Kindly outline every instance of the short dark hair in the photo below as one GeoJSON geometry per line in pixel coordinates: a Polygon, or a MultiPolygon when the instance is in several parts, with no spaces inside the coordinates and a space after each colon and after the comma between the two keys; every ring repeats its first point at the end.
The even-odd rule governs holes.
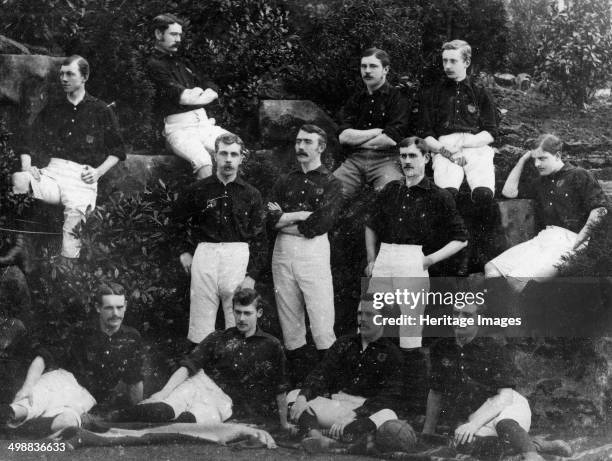
{"type": "Polygon", "coordinates": [[[248,306],[254,304],[257,310],[263,308],[261,295],[254,289],[248,288],[241,288],[234,293],[232,300],[233,306],[237,305],[244,306],[248,306]]]}
{"type": "Polygon", "coordinates": [[[112,295],[125,296],[125,288],[120,284],[116,282],[101,282],[97,287],[97,297],[100,301],[103,296],[112,295]]]}
{"type": "Polygon", "coordinates": [[[373,56],[380,60],[383,67],[390,67],[390,58],[387,52],[381,49],[374,47],[372,47],[367,49],[362,52],[361,58],[373,56]]]}
{"type": "Polygon", "coordinates": [[[231,133],[225,133],[218,136],[215,141],[215,152],[219,151],[219,145],[222,143],[228,145],[235,143],[239,145],[241,149],[241,153],[244,154],[245,148],[244,142],[238,135],[231,133]]]}
{"type": "Polygon", "coordinates": [[[554,155],[562,152],[563,148],[563,143],[560,138],[555,135],[551,134],[543,134],[538,138],[537,143],[537,147],[539,147],[546,152],[550,153],[554,155]]]}
{"type": "Polygon", "coordinates": [[[425,140],[415,136],[411,136],[413,137],[408,137],[401,140],[398,145],[398,149],[408,147],[412,145],[415,145],[423,155],[427,154],[430,150],[429,146],[425,140]]]}
{"type": "Polygon", "coordinates": [[[70,66],[73,62],[77,62],[78,69],[82,76],[86,79],[88,79],[90,72],[90,67],[88,61],[80,55],[73,55],[64,59],[61,64],[63,66],[70,66]]]}
{"type": "Polygon", "coordinates": [[[327,145],[327,133],[323,129],[316,125],[312,124],[304,124],[299,128],[298,133],[301,131],[312,134],[313,132],[319,136],[319,142],[323,147],[325,149],[327,145]]]}
{"type": "Polygon", "coordinates": [[[471,59],[472,52],[471,47],[466,41],[462,40],[451,40],[453,41],[445,42],[442,46],[442,51],[447,50],[459,50],[464,61],[466,62],[471,59]]]}
{"type": "Polygon", "coordinates": [[[154,32],[158,30],[163,33],[170,25],[174,24],[178,24],[183,26],[183,21],[176,16],[172,14],[168,13],[164,13],[155,17],[152,21],[152,31],[154,32]]]}

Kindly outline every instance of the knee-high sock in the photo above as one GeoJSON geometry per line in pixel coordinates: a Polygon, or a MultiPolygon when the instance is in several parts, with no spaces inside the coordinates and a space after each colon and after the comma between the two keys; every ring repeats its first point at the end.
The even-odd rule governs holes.
{"type": "Polygon", "coordinates": [[[510,419],[503,419],[497,423],[495,428],[500,439],[508,442],[513,449],[520,453],[535,452],[536,448],[528,434],[518,423],[517,421],[510,419]]]}

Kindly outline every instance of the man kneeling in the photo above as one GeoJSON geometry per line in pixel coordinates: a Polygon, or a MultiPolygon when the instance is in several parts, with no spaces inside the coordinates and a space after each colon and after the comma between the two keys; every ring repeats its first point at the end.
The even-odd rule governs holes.
{"type": "Polygon", "coordinates": [[[372,299],[363,299],[360,304],[358,315],[359,333],[342,337],[336,340],[317,367],[309,374],[290,411],[291,420],[296,421],[302,429],[329,429],[330,436],[347,440],[361,434],[374,431],[387,420],[398,419],[395,410],[402,397],[402,358],[400,350],[389,338],[383,337],[384,326],[373,319],[381,312],[373,307],[372,299]],[[331,398],[323,397],[330,394],[331,398]]]}
{"type": "Polygon", "coordinates": [[[265,416],[271,415],[277,405],[281,426],[288,429],[286,393],[288,386],[285,371],[285,357],[280,341],[259,329],[257,322],[263,313],[260,296],[255,290],[246,288],[236,292],[233,298],[233,311],[237,326],[211,333],[182,361],[181,366],[170,378],[162,389],[134,407],[114,412],[108,417],[112,422],[135,421],[162,422],[174,421],[181,422],[214,423],[223,422],[233,415],[242,417],[265,416]]]}
{"type": "Polygon", "coordinates": [[[98,286],[98,305],[99,323],[93,328],[75,330],[68,353],[51,353],[49,348],[41,349],[29,368],[25,381],[10,405],[0,405],[0,422],[14,428],[32,420],[41,420],[45,429],[56,432],[67,427],[81,427],[81,415],[91,410],[97,402],[102,405],[110,400],[119,382],[127,383],[129,400],[134,404],[142,400],[143,389],[141,343],[140,335],[135,329],[122,325],[126,304],[123,286],[116,283],[109,283],[98,286]]]}

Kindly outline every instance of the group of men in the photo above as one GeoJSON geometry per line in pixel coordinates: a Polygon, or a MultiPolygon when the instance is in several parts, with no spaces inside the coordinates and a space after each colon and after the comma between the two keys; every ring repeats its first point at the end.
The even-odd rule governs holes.
{"type": "MultiPolygon", "coordinates": [[[[403,371],[422,346],[420,326],[400,327],[397,342],[374,319],[377,312],[367,296],[358,303],[358,333],[337,339],[334,333],[334,298],[328,236],[342,207],[368,183],[378,191],[364,229],[370,292],[429,289],[429,268],[461,252],[471,238],[454,202],[465,176],[470,187],[478,239],[494,230],[498,220],[492,145],[497,128],[496,109],[491,94],[467,75],[472,50],[466,42],[457,39],[442,45],[444,79],[424,93],[420,110],[422,138],[415,135],[409,121],[411,101],[387,81],[391,58],[383,51],[372,47],[362,54],[360,66],[364,87],[351,97],[340,113],[338,139],[349,155],[333,174],[321,163],[329,135],[319,127],[308,123],[298,129],[295,141],[296,167],[279,179],[263,201],[262,194],[239,176],[246,149],[240,137],[218,126],[206,112],[218,98],[217,88],[198,74],[191,63],[177,54],[182,36],[182,21],[167,13],[153,20],[155,48],[147,69],[156,91],[154,106],[169,150],[190,162],[198,179],[179,194],[173,217],[188,223],[198,247],[185,246],[177,259],[191,277],[189,339],[195,346],[161,390],[143,400],[139,334],[121,325],[127,299],[121,287],[103,284],[98,301],[99,325],[71,348],[67,358],[41,350],[33,361],[24,384],[11,405],[0,407],[0,419],[14,426],[32,419],[48,418],[52,430],[80,424],[80,415],[105,399],[120,380],[127,384],[131,407],[116,409],[106,415],[110,421],[148,421],[223,422],[233,415],[277,415],[282,428],[326,428],[336,438],[368,433],[404,411],[406,375],[403,371]],[[284,345],[257,327],[263,304],[254,287],[266,263],[266,227],[276,234],[272,262],[274,291],[284,345]],[[293,360],[306,352],[308,325],[320,357],[298,382],[289,383],[285,353],[293,360]],[[223,309],[226,330],[214,331],[219,303],[223,309]],[[432,162],[433,180],[426,176],[426,165],[432,162]],[[300,385],[289,400],[286,393],[296,384],[300,385]]],[[[65,205],[63,257],[78,258],[80,243],[73,230],[95,206],[97,180],[126,155],[112,109],[84,91],[90,68],[82,57],[72,56],[63,62],[59,76],[67,98],[44,109],[30,135],[34,149],[44,149],[52,158],[47,168],[33,167],[29,151],[21,154],[21,171],[14,175],[14,193],[31,193],[36,199],[65,205]]],[[[534,197],[544,229],[536,238],[492,258],[485,266],[486,278],[504,277],[519,291],[525,279],[553,277],[561,256],[587,243],[591,229],[607,211],[606,197],[591,174],[562,161],[562,142],[554,135],[544,135],[535,150],[526,153],[511,172],[501,193],[507,197],[534,197]],[[540,176],[527,187],[518,187],[522,171],[532,157],[540,176]]],[[[516,391],[503,350],[477,337],[477,329],[456,328],[455,336],[432,345],[431,362],[432,375],[424,433],[435,433],[439,410],[454,400],[461,412],[455,435],[457,443],[469,442],[478,435],[498,435],[510,441],[518,451],[539,458],[529,436],[530,406],[516,391]]],[[[417,306],[399,306],[419,316],[426,307],[424,302],[417,306]]],[[[475,305],[454,311],[457,316],[475,315],[475,305]]],[[[19,245],[4,259],[19,257],[19,245]]]]}

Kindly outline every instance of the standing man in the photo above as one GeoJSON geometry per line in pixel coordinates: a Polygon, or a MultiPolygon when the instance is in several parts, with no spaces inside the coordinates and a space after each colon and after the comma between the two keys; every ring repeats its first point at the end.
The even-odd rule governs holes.
{"type": "Polygon", "coordinates": [[[534,279],[544,280],[554,277],[558,271],[556,267],[561,263],[562,257],[587,244],[592,229],[607,213],[609,203],[598,181],[588,171],[564,162],[561,157],[563,143],[557,136],[547,134],[540,137],[537,148],[524,154],[510,173],[502,191],[503,196],[510,198],[522,197],[536,199],[536,213],[540,226],[544,228],[536,237],[509,249],[489,262],[485,266],[485,278],[504,277],[516,292],[521,292],[529,280],[534,279]],[[530,159],[534,159],[534,163],[540,177],[519,188],[520,179],[525,165],[530,159]]]}
{"type": "Polygon", "coordinates": [[[186,222],[191,231],[191,236],[184,239],[185,247],[179,258],[181,264],[186,272],[191,274],[190,303],[190,316],[188,338],[192,343],[199,343],[214,330],[219,301],[223,306],[226,328],[234,326],[234,317],[232,311],[232,298],[237,288],[252,288],[265,262],[266,241],[265,236],[263,203],[259,191],[242,180],[238,175],[240,165],[244,158],[244,143],[237,135],[227,133],[218,137],[215,142],[216,174],[197,181],[191,185],[179,196],[174,209],[175,219],[186,222]],[[193,248],[189,239],[199,243],[192,256],[193,248]]]}
{"type": "Polygon", "coordinates": [[[135,329],[122,325],[127,305],[124,288],[116,282],[101,283],[98,288],[97,304],[98,320],[95,326],[73,331],[67,351],[53,353],[50,349],[42,349],[30,365],[25,381],[10,405],[0,405],[0,424],[7,424],[11,427],[17,427],[30,420],[44,419],[52,433],[67,427],[81,427],[81,416],[97,404],[102,405],[110,400],[118,383],[123,381],[127,386],[130,403],[135,404],[142,400],[143,390],[141,343],[140,335],[135,329]]]}
{"type": "Polygon", "coordinates": [[[424,131],[423,135],[434,153],[432,162],[435,184],[450,191],[456,197],[465,175],[471,191],[471,198],[474,205],[473,213],[474,243],[487,252],[487,239],[500,222],[499,210],[494,200],[495,176],[493,159],[494,151],[490,144],[494,141],[497,131],[496,109],[494,100],[490,93],[483,87],[474,83],[467,75],[467,70],[471,63],[471,47],[466,41],[454,40],[443,44],[442,49],[443,66],[446,77],[425,94],[422,117],[424,131]]]}
{"type": "Polygon", "coordinates": [[[147,65],[147,73],[155,88],[153,110],[159,119],[163,118],[163,135],[172,152],[190,163],[197,178],[206,178],[212,174],[212,164],[211,155],[215,150],[215,139],[228,131],[217,126],[214,118],[209,118],[205,109],[218,99],[218,87],[197,73],[196,69],[190,61],[177,55],[183,34],[181,20],[171,14],[162,14],[154,17],[152,26],[155,38],[155,49],[147,65]]]}
{"type": "Polygon", "coordinates": [[[170,378],[164,387],[139,405],[112,413],[109,418],[113,421],[139,421],[162,422],[177,420],[182,422],[215,423],[223,422],[233,415],[237,417],[272,416],[276,411],[282,428],[288,429],[286,393],[288,386],[285,373],[285,357],[280,341],[259,329],[258,320],[263,314],[260,295],[254,289],[241,289],[233,296],[233,310],[236,326],[210,334],[181,362],[181,366],[170,378]]]}
{"type": "MultiPolygon", "coordinates": [[[[13,193],[18,194],[31,193],[33,197],[46,203],[64,205],[62,256],[69,258],[78,258],[82,242],[74,235],[74,229],[95,208],[98,180],[120,160],[125,160],[125,148],[114,113],[106,103],[93,97],[86,92],[85,87],[90,71],[88,62],[82,57],[75,55],[64,60],[61,66],[59,76],[66,98],[46,106],[37,118],[28,135],[27,153],[21,153],[21,171],[13,174],[13,193]],[[44,154],[51,157],[49,164],[41,170],[32,165],[32,152],[44,154]]],[[[22,235],[17,238],[17,245],[2,258],[1,265],[19,260],[26,244],[22,235]]]]}
{"type": "Polygon", "coordinates": [[[280,178],[273,188],[268,205],[269,219],[274,228],[278,230],[272,261],[272,268],[279,319],[283,332],[284,342],[290,356],[298,357],[300,349],[306,347],[306,327],[305,310],[308,314],[313,339],[321,357],[336,339],[334,333],[334,301],[328,232],[333,227],[341,201],[342,185],[321,163],[321,156],[327,145],[327,136],[324,130],[314,125],[303,125],[298,131],[295,144],[296,158],[299,166],[280,178]]]}
{"type": "Polygon", "coordinates": [[[369,48],[363,52],[360,66],[361,74],[365,87],[350,98],[339,114],[339,142],[350,152],[348,157],[333,174],[342,182],[344,198],[349,199],[356,195],[365,182],[380,190],[389,182],[403,177],[397,161],[397,143],[408,135],[409,103],[399,90],[388,83],[386,78],[390,68],[390,58],[386,52],[377,48],[369,48]]]}

